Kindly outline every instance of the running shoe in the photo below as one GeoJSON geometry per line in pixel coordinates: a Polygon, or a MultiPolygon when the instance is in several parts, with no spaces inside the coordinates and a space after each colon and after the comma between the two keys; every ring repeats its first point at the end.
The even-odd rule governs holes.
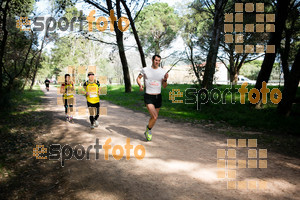
{"type": "Polygon", "coordinates": [[[95,121],[94,124],[95,127],[98,127],[99,126],[99,122],[97,121],[95,121]]]}
{"type": "Polygon", "coordinates": [[[66,120],[68,123],[69,119],[69,116],[66,116],[66,120]]]}
{"type": "Polygon", "coordinates": [[[93,129],[95,128],[94,125],[91,125],[90,128],[93,129]]]}
{"type": "Polygon", "coordinates": [[[74,117],[70,117],[69,120],[70,123],[74,123],[73,118],[74,117]]]}
{"type": "Polygon", "coordinates": [[[152,139],[152,135],[151,130],[148,129],[148,127],[147,125],[146,130],[144,134],[146,138],[147,141],[151,141],[152,139]]]}

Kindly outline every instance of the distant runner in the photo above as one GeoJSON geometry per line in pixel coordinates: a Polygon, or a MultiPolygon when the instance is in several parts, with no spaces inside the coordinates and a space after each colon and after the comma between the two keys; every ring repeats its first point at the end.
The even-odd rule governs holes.
{"type": "Polygon", "coordinates": [[[45,83],[44,81],[46,88],[46,90],[49,91],[49,87],[50,81],[49,82],[48,78],[46,78],[45,83]]]}
{"type": "Polygon", "coordinates": [[[141,83],[141,78],[144,77],[144,81],[146,86],[146,90],[144,96],[144,101],[151,116],[151,117],[147,126],[144,134],[146,138],[147,142],[152,140],[152,136],[151,129],[153,128],[158,117],[159,111],[162,104],[161,89],[162,84],[165,89],[167,86],[168,73],[163,69],[159,67],[161,59],[162,58],[158,55],[154,55],[152,58],[152,66],[143,68],[140,73],[136,80],[140,88],[140,91],[144,91],[143,86],[141,83]]]}
{"type": "Polygon", "coordinates": [[[83,86],[86,92],[87,104],[89,111],[90,117],[91,129],[95,129],[94,128],[99,126],[99,124],[97,120],[99,117],[100,99],[99,97],[100,93],[100,84],[98,80],[96,81],[94,78],[94,74],[93,72],[89,72],[88,75],[89,80],[85,82],[83,86]]]}
{"type": "Polygon", "coordinates": [[[69,121],[70,123],[74,123],[73,118],[73,114],[74,96],[74,85],[72,81],[70,80],[70,76],[69,74],[65,74],[65,84],[64,82],[61,86],[60,92],[64,95],[62,96],[63,100],[65,109],[66,119],[66,121],[69,121]]]}

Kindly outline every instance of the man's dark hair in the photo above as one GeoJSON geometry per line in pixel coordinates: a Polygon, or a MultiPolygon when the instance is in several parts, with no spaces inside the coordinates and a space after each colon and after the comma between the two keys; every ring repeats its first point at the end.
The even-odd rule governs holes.
{"type": "Polygon", "coordinates": [[[65,74],[65,86],[67,83],[66,77],[69,76],[70,78],[70,74],[65,74]]]}
{"type": "Polygon", "coordinates": [[[156,54],[152,57],[152,61],[155,61],[153,60],[157,57],[161,59],[161,56],[156,54]]]}
{"type": "Polygon", "coordinates": [[[88,75],[88,76],[93,75],[95,74],[93,72],[89,72],[88,75]]]}

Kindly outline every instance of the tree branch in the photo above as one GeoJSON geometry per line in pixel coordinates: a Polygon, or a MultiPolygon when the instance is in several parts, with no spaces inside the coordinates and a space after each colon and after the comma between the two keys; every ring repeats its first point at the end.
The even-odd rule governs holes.
{"type": "Polygon", "coordinates": [[[109,15],[109,10],[102,6],[93,1],[89,0],[84,0],[85,2],[92,5],[100,10],[105,13],[109,15]]]}

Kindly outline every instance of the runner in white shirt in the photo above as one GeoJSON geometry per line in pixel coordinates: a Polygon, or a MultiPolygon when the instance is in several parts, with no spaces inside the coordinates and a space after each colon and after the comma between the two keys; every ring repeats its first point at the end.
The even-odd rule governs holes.
{"type": "Polygon", "coordinates": [[[165,88],[167,87],[167,83],[168,75],[165,70],[159,67],[160,62],[162,58],[158,55],[154,55],[152,58],[152,66],[150,67],[146,67],[142,69],[136,81],[138,81],[137,82],[140,88],[140,92],[144,90],[143,86],[141,83],[141,78],[144,77],[144,82],[146,86],[146,90],[144,96],[144,101],[151,116],[151,117],[144,133],[147,141],[151,141],[152,139],[152,135],[151,130],[153,127],[158,117],[159,111],[162,104],[161,89],[161,85],[165,88]]]}

